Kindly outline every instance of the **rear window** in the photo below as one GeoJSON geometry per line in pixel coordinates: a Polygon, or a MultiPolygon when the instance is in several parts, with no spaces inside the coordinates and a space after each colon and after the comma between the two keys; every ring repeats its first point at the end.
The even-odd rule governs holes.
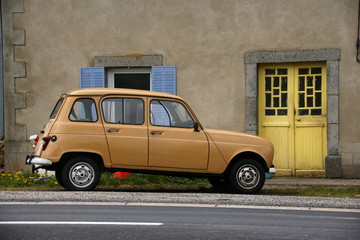
{"type": "Polygon", "coordinates": [[[82,98],[76,100],[72,108],[69,117],[70,121],[87,122],[96,122],[98,119],[97,114],[96,105],[93,99],[87,98],[82,98]]]}
{"type": "Polygon", "coordinates": [[[56,116],[64,100],[64,99],[63,97],[59,99],[56,104],[50,116],[50,119],[54,119],[56,116]]]}

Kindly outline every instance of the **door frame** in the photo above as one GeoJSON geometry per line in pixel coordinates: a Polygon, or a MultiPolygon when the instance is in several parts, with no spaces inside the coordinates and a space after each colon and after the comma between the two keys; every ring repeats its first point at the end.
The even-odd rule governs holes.
{"type": "Polygon", "coordinates": [[[246,91],[245,100],[245,110],[246,114],[245,118],[246,126],[246,132],[251,134],[258,135],[258,64],[275,63],[293,63],[326,61],[327,81],[327,148],[328,156],[325,157],[325,176],[329,178],[341,178],[342,174],[341,167],[341,157],[339,153],[339,62],[341,58],[341,49],[320,49],[318,50],[305,50],[283,51],[255,52],[248,52],[244,54],[245,70],[245,87],[246,91]]]}

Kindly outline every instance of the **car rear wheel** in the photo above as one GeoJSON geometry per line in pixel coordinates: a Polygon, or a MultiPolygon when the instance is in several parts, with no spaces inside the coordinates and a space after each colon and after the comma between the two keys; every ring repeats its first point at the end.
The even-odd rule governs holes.
{"type": "Polygon", "coordinates": [[[224,178],[220,177],[210,177],[208,178],[209,182],[212,186],[215,191],[219,191],[224,192],[228,190],[228,184],[226,180],[224,178]]]}
{"type": "Polygon", "coordinates": [[[63,183],[62,176],[62,168],[58,168],[55,172],[55,176],[58,183],[63,187],[65,187],[63,183]]]}
{"type": "Polygon", "coordinates": [[[99,167],[92,159],[84,157],[78,157],[71,159],[64,165],[62,173],[62,178],[63,186],[69,190],[83,191],[87,191],[92,190],[98,185],[100,178],[100,171],[99,167]]]}
{"type": "Polygon", "coordinates": [[[254,194],[260,191],[264,184],[265,180],[265,171],[259,162],[253,159],[244,159],[234,164],[228,175],[229,183],[231,188],[234,192],[239,193],[254,194]]]}

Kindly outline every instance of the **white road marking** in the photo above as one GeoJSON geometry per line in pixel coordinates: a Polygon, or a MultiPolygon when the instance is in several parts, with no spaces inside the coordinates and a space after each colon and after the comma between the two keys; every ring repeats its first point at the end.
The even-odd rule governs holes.
{"type": "Polygon", "coordinates": [[[0,225],[117,225],[138,226],[160,226],[164,224],[162,223],[140,222],[95,222],[75,221],[0,221],[0,225]]]}

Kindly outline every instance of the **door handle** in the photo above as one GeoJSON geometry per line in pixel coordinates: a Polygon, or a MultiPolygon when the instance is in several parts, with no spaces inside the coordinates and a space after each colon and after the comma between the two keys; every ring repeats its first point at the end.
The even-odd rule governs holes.
{"type": "Polygon", "coordinates": [[[301,121],[301,119],[299,118],[295,118],[296,121],[301,121]]]}
{"type": "Polygon", "coordinates": [[[119,129],[113,129],[109,128],[111,129],[107,129],[107,132],[111,133],[118,132],[119,132],[119,129]]]}
{"type": "Polygon", "coordinates": [[[160,135],[163,133],[159,131],[151,131],[149,132],[153,135],[160,135]]]}

